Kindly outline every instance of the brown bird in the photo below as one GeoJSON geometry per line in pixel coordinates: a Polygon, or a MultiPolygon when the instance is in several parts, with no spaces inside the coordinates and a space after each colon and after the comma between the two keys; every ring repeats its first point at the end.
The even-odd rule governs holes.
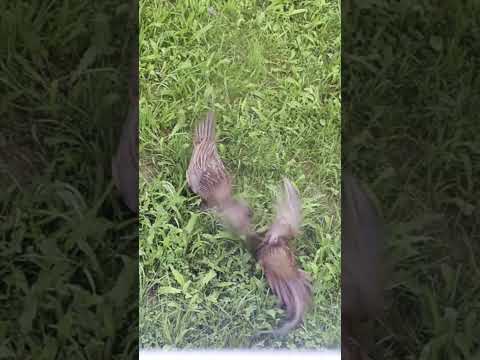
{"type": "Polygon", "coordinates": [[[132,103],[130,107],[126,122],[123,127],[121,137],[117,151],[112,161],[112,176],[117,187],[124,202],[133,213],[138,213],[139,198],[138,191],[139,184],[138,175],[139,167],[138,162],[139,158],[138,147],[138,105],[132,103]]]}
{"type": "Polygon", "coordinates": [[[383,227],[374,205],[360,185],[356,178],[344,169],[342,176],[342,262],[341,266],[342,270],[342,322],[341,326],[342,332],[342,359],[354,360],[361,359],[367,359],[365,341],[360,337],[371,339],[372,335],[362,329],[362,322],[376,318],[381,313],[383,306],[383,282],[384,276],[382,258],[382,235],[383,227]]]}
{"type": "Polygon", "coordinates": [[[255,233],[247,237],[249,247],[255,250],[255,257],[262,268],[268,283],[275,295],[279,298],[281,305],[287,312],[287,321],[278,329],[271,331],[263,331],[258,334],[271,334],[277,336],[284,336],[302,322],[306,311],[311,302],[312,292],[311,281],[307,273],[297,267],[294,254],[289,245],[289,241],[299,234],[302,218],[301,203],[298,192],[289,179],[283,178],[283,190],[277,200],[275,221],[264,234],[255,233]]]}
{"type": "MultiPolygon", "coordinates": [[[[123,201],[132,212],[138,213],[139,197],[139,181],[138,177],[139,167],[139,142],[138,138],[139,126],[139,109],[138,105],[139,93],[139,77],[138,64],[139,60],[138,35],[132,36],[131,51],[131,59],[129,71],[128,85],[129,99],[129,107],[127,117],[124,122],[119,143],[115,154],[112,159],[111,167],[114,183],[123,201]]],[[[130,17],[127,26],[132,33],[138,32],[138,13],[136,1],[130,1],[130,17]]]]}
{"type": "Polygon", "coordinates": [[[130,67],[129,90],[130,103],[126,121],[123,126],[119,144],[115,155],[112,160],[112,176],[115,184],[119,191],[124,202],[132,212],[138,213],[139,197],[138,191],[139,185],[138,173],[139,169],[139,145],[138,134],[139,130],[138,97],[138,49],[135,45],[133,52],[132,61],[130,67]]]}
{"type": "Polygon", "coordinates": [[[232,194],[232,177],[227,171],[218,153],[216,144],[215,119],[213,112],[208,112],[206,119],[200,122],[196,127],[193,139],[193,153],[186,174],[188,184],[191,190],[202,198],[202,206],[213,210],[236,232],[242,234],[248,234],[250,230],[252,213],[251,210],[245,202],[234,198],[232,194]]]}

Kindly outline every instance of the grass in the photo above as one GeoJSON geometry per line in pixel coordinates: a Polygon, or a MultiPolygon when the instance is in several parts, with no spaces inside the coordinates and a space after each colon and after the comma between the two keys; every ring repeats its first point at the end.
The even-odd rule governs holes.
{"type": "Polygon", "coordinates": [[[346,1],[343,10],[353,10],[344,16],[342,39],[344,77],[342,81],[343,111],[344,135],[342,141],[343,163],[351,165],[370,186],[381,204],[388,227],[386,243],[392,273],[387,285],[388,297],[386,312],[376,327],[374,353],[374,359],[473,359],[479,357],[479,311],[480,307],[479,268],[480,243],[478,234],[480,189],[476,180],[480,174],[480,155],[478,149],[480,129],[478,119],[479,107],[477,63],[480,53],[478,27],[478,4],[471,2],[416,2],[367,2],[360,7],[346,1]]]}
{"type": "Polygon", "coordinates": [[[136,228],[111,187],[110,164],[126,109],[127,34],[125,25],[129,15],[128,2],[122,4],[115,1],[93,2],[18,1],[0,3],[0,31],[4,34],[0,46],[0,238],[0,357],[7,359],[130,359],[138,350],[137,242],[135,235],[136,228]]]}
{"type": "Polygon", "coordinates": [[[282,316],[260,270],[246,250],[242,240],[226,232],[214,218],[199,211],[199,199],[187,191],[185,173],[191,153],[191,134],[194,124],[207,109],[216,111],[220,154],[235,177],[235,192],[254,206],[255,223],[262,227],[268,226],[272,218],[272,205],[281,176],[288,176],[299,187],[304,207],[303,234],[295,240],[299,264],[312,275],[314,283],[314,302],[303,327],[290,334],[286,340],[261,341],[251,346],[282,348],[316,348],[338,346],[340,341],[340,63],[340,10],[338,1],[179,1],[141,0],[140,5],[140,146],[141,150],[140,171],[140,346],[171,348],[236,348],[249,346],[249,336],[260,330],[275,327],[282,316]]]}

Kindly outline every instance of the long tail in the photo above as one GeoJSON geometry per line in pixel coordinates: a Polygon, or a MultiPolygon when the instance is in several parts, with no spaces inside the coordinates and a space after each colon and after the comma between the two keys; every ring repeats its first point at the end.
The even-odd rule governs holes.
{"type": "Polygon", "coordinates": [[[257,333],[260,335],[270,335],[276,337],[284,337],[300,324],[300,323],[303,319],[303,314],[302,305],[300,304],[295,304],[296,308],[296,311],[294,317],[289,320],[285,321],[283,325],[280,328],[269,331],[264,331],[257,333]]]}
{"type": "Polygon", "coordinates": [[[202,121],[197,125],[194,136],[194,143],[197,144],[204,142],[211,142],[211,143],[215,142],[215,138],[216,134],[215,129],[215,114],[210,110],[207,114],[206,119],[202,121]]]}
{"type": "Polygon", "coordinates": [[[283,282],[276,282],[273,290],[282,301],[285,306],[288,315],[287,320],[280,328],[269,331],[263,331],[256,334],[256,336],[263,335],[279,336],[281,337],[285,336],[302,322],[307,308],[310,304],[312,293],[312,287],[306,273],[300,270],[300,276],[294,279],[283,282]]]}

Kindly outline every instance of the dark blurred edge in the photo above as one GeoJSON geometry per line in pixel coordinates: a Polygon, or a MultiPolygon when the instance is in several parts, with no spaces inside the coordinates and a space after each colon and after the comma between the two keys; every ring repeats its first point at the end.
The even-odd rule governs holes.
{"type": "MultiPolygon", "coordinates": [[[[480,50],[479,3],[472,1],[381,1],[377,0],[359,1],[344,0],[342,7],[342,169],[348,169],[360,180],[378,208],[385,224],[383,243],[384,306],[372,328],[363,329],[366,350],[372,359],[471,359],[480,357],[479,249],[479,226],[480,124],[478,120],[480,95],[479,58],[480,50]]],[[[365,231],[361,228],[345,229],[351,222],[345,219],[346,209],[342,208],[342,259],[346,258],[346,234],[365,231]]],[[[342,284],[342,293],[356,292],[342,284]]],[[[363,275],[364,269],[359,265],[354,272],[363,275]]],[[[366,304],[358,303],[358,312],[362,312],[366,304]]],[[[345,334],[342,334],[342,345],[346,344],[345,334]]],[[[342,318],[342,333],[346,324],[342,318]]],[[[357,284],[360,292],[364,285],[357,284]]],[[[346,265],[342,262],[342,273],[346,265]]]]}
{"type": "MultiPolygon", "coordinates": [[[[122,129],[133,101],[138,101],[138,55],[132,66],[133,55],[138,52],[138,0],[76,1],[5,1],[0,4],[0,29],[3,34],[0,47],[0,357],[7,359],[130,359],[138,357],[138,218],[126,205],[112,179],[112,159],[116,153],[122,129]],[[128,92],[133,85],[136,97],[128,92]]],[[[138,164],[136,173],[128,175],[131,179],[138,178],[138,164]]],[[[136,171],[134,167],[122,171],[136,171]]]]}

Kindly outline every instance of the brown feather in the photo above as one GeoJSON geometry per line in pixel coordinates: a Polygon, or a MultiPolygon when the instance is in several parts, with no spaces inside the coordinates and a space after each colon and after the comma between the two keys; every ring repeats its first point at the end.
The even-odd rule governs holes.
{"type": "Polygon", "coordinates": [[[198,195],[206,205],[207,209],[214,209],[217,215],[231,228],[235,231],[241,234],[246,234],[250,232],[251,218],[251,212],[247,204],[234,199],[232,193],[233,181],[232,177],[227,171],[218,153],[216,143],[215,118],[213,112],[209,112],[204,120],[198,123],[195,129],[193,137],[193,150],[191,159],[186,174],[188,184],[191,190],[198,195]]]}
{"type": "Polygon", "coordinates": [[[301,221],[301,205],[298,192],[289,180],[283,179],[283,191],[279,197],[277,204],[277,212],[275,221],[265,235],[256,252],[257,259],[265,274],[267,281],[273,292],[279,299],[281,305],[285,308],[287,315],[287,322],[280,328],[267,333],[275,335],[285,335],[303,321],[305,313],[311,303],[312,293],[312,288],[310,280],[305,272],[298,268],[293,252],[290,248],[288,242],[294,235],[298,234],[301,221]]]}
{"type": "Polygon", "coordinates": [[[193,192],[197,194],[211,207],[217,206],[231,196],[231,180],[218,153],[215,141],[215,119],[213,113],[209,112],[205,120],[201,121],[196,127],[194,135],[194,146],[192,155],[187,172],[187,180],[189,185],[193,192]]]}

